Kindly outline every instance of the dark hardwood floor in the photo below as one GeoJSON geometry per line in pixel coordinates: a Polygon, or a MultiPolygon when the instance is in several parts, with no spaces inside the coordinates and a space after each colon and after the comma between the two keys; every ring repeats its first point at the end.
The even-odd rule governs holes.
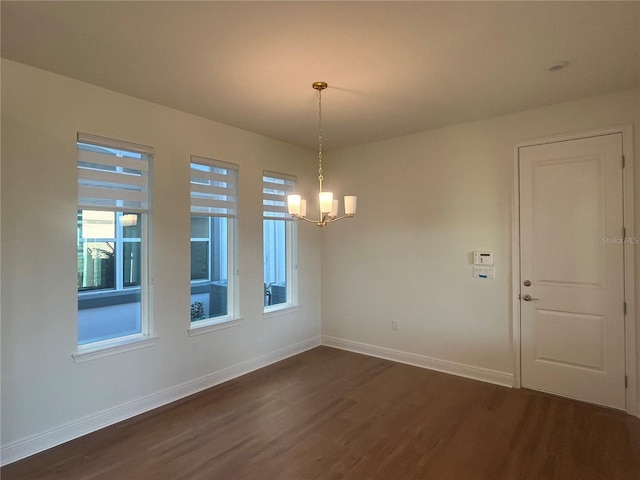
{"type": "Polygon", "coordinates": [[[203,392],[1,468],[1,480],[76,480],[137,480],[326,479],[541,480],[640,480],[640,419],[618,412],[527,390],[510,389],[326,347],[320,347],[203,392]]]}

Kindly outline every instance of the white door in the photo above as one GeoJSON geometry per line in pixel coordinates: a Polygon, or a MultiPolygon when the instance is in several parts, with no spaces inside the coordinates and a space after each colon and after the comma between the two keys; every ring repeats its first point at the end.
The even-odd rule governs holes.
{"type": "Polygon", "coordinates": [[[625,410],[625,333],[624,290],[622,133],[519,148],[521,271],[520,285],[521,331],[521,386],[625,410]]]}

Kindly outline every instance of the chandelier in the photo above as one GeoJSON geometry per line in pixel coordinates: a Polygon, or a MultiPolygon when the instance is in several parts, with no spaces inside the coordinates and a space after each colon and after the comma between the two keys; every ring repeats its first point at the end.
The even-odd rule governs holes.
{"type": "Polygon", "coordinates": [[[319,145],[318,152],[319,207],[320,213],[318,220],[311,219],[306,217],[306,200],[299,195],[288,195],[288,210],[290,215],[297,219],[301,219],[316,224],[322,228],[327,224],[346,218],[352,218],[356,213],[356,208],[357,196],[344,196],[344,216],[338,216],[338,200],[333,198],[333,192],[323,191],[322,146],[322,91],[328,87],[327,82],[314,82],[312,86],[318,93],[318,141],[319,145]]]}

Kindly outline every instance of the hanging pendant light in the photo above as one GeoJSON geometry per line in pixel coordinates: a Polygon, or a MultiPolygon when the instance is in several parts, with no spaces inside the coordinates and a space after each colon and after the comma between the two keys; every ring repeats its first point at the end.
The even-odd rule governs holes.
{"type": "Polygon", "coordinates": [[[346,218],[352,218],[356,213],[357,196],[344,196],[344,216],[338,216],[338,200],[333,198],[333,192],[323,191],[322,148],[322,91],[328,87],[327,82],[314,82],[312,86],[318,93],[318,103],[319,107],[318,124],[318,140],[319,144],[318,153],[318,170],[319,192],[318,198],[320,214],[317,220],[310,219],[306,217],[306,200],[299,195],[288,195],[288,208],[289,214],[295,218],[304,220],[316,224],[323,228],[326,224],[346,218]]]}

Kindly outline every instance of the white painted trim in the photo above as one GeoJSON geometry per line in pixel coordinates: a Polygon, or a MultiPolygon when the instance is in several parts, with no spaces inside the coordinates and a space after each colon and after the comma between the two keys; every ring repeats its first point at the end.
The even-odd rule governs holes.
{"type": "Polygon", "coordinates": [[[521,306],[519,297],[520,287],[520,212],[519,171],[519,146],[514,147],[514,162],[513,179],[514,183],[512,199],[512,249],[511,253],[512,269],[512,284],[510,294],[510,298],[512,309],[512,343],[514,354],[514,388],[521,388],[521,333],[520,310],[521,306]]]}
{"type": "Polygon", "coordinates": [[[345,339],[322,335],[322,345],[385,359],[423,368],[507,387],[513,387],[513,375],[509,373],[434,358],[426,356],[353,341],[345,339]]]}
{"type": "Polygon", "coordinates": [[[539,138],[535,138],[518,142],[515,146],[516,150],[523,147],[528,147],[547,144],[587,138],[606,135],[621,133],[625,136],[632,133],[632,127],[631,123],[626,125],[621,125],[584,131],[564,133],[562,134],[539,138]]]}
{"type": "MultiPolygon", "coordinates": [[[[514,387],[521,388],[521,373],[520,303],[517,297],[520,290],[520,250],[519,185],[519,149],[525,147],[605,135],[621,133],[623,140],[623,153],[626,161],[623,173],[624,191],[624,222],[628,237],[635,236],[634,219],[635,212],[634,191],[633,129],[631,124],[565,134],[519,142],[514,149],[514,182],[512,226],[512,328],[515,368],[514,387]]],[[[636,324],[635,254],[633,242],[625,242],[625,300],[627,304],[627,312],[625,324],[625,371],[628,381],[626,393],[626,413],[640,417],[640,401],[637,390],[638,384],[636,362],[636,324]]]]}
{"type": "Polygon", "coordinates": [[[158,336],[149,336],[136,334],[128,337],[112,339],[102,342],[98,342],[78,347],[78,352],[71,354],[75,363],[80,363],[122,353],[148,347],[153,346],[157,343],[158,336]]]}
{"type": "Polygon", "coordinates": [[[320,345],[320,337],[317,336],[269,353],[220,370],[204,376],[124,404],[81,418],[77,420],[9,444],[3,445],[0,451],[1,464],[5,465],[108,426],[170,403],[240,376],[316,347],[320,345]]]}
{"type": "MultiPolygon", "coordinates": [[[[636,341],[637,337],[636,296],[635,273],[635,244],[631,242],[624,242],[625,268],[625,301],[627,306],[625,339],[626,365],[626,375],[628,380],[627,389],[627,413],[640,417],[640,411],[638,393],[638,381],[636,341]]],[[[624,191],[624,222],[627,237],[636,237],[635,222],[635,185],[634,170],[633,133],[632,125],[628,124],[620,128],[623,138],[623,154],[625,158],[625,168],[623,173],[624,191]]]]}
{"type": "Polygon", "coordinates": [[[294,313],[299,309],[299,304],[290,304],[286,303],[268,307],[266,308],[270,308],[263,311],[263,318],[266,319],[294,313]]]}
{"type": "Polygon", "coordinates": [[[187,330],[189,336],[194,336],[208,333],[218,331],[224,329],[233,327],[238,326],[242,324],[242,318],[236,318],[224,317],[223,319],[204,321],[204,323],[200,325],[191,325],[187,330]]]}

